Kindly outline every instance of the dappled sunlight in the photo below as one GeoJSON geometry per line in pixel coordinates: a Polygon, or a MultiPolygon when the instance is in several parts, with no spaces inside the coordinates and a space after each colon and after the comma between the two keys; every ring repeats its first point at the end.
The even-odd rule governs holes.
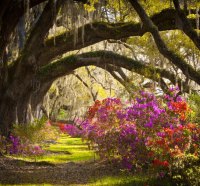
{"type": "Polygon", "coordinates": [[[41,156],[33,156],[35,157],[27,156],[8,156],[8,157],[17,159],[30,162],[47,162],[57,164],[66,163],[71,161],[75,162],[84,161],[94,160],[95,156],[97,159],[93,150],[89,150],[87,145],[84,143],[83,143],[81,138],[72,138],[67,135],[61,135],[61,136],[57,142],[56,140],[56,144],[52,144],[47,147],[43,148],[46,152],[41,156]]]}

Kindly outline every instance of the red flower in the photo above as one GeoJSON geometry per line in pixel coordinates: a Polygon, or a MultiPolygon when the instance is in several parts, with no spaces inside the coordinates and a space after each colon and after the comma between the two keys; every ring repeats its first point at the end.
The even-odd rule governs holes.
{"type": "Polygon", "coordinates": [[[160,160],[156,159],[153,160],[153,165],[155,166],[159,166],[160,164],[160,160]]]}
{"type": "Polygon", "coordinates": [[[188,123],[187,126],[188,129],[195,129],[196,127],[196,125],[191,123],[188,123]]]}
{"type": "Polygon", "coordinates": [[[164,131],[170,136],[172,136],[174,132],[172,129],[168,128],[164,129],[164,131]]]}
{"type": "Polygon", "coordinates": [[[65,124],[61,123],[58,123],[58,125],[61,131],[63,132],[65,129],[65,124]]]}
{"type": "Polygon", "coordinates": [[[161,161],[157,159],[154,159],[153,162],[154,167],[155,166],[159,166],[168,167],[169,165],[170,164],[166,161],[161,161]]]}
{"type": "Polygon", "coordinates": [[[179,102],[171,102],[171,104],[175,112],[178,112],[187,111],[188,109],[187,103],[183,101],[179,102]]]}
{"type": "Polygon", "coordinates": [[[168,167],[169,165],[170,164],[166,161],[162,162],[162,164],[164,167],[168,167]]]}
{"type": "Polygon", "coordinates": [[[99,108],[101,106],[101,102],[98,100],[96,100],[94,105],[90,107],[88,112],[88,116],[90,119],[94,117],[96,112],[99,108]]]}
{"type": "Polygon", "coordinates": [[[161,139],[162,140],[157,140],[156,142],[157,144],[162,146],[163,145],[165,144],[165,140],[161,139]]]}
{"type": "Polygon", "coordinates": [[[172,107],[174,112],[180,115],[180,119],[184,121],[186,118],[186,113],[189,109],[187,103],[183,101],[179,101],[181,102],[171,102],[172,107]]]}

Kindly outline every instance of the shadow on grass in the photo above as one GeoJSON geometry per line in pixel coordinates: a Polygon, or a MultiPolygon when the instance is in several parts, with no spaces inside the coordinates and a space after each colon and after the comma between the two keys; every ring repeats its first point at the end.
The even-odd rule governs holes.
{"type": "Polygon", "coordinates": [[[35,162],[33,160],[33,162],[17,159],[5,157],[0,157],[0,170],[8,170],[12,168],[16,168],[17,166],[17,168],[29,166],[28,167],[34,166],[36,167],[39,166],[37,167],[42,166],[55,166],[55,164],[45,161],[35,162]]]}
{"type": "MultiPolygon", "coordinates": [[[[136,177],[124,174],[122,174],[119,168],[115,167],[114,165],[96,162],[91,162],[77,163],[71,162],[64,164],[56,165],[52,166],[41,164],[41,162],[35,163],[31,163],[23,162],[23,166],[15,167],[12,169],[0,170],[0,184],[7,185],[28,185],[37,184],[42,185],[46,184],[57,185],[90,185],[88,186],[97,185],[97,186],[104,185],[133,185],[133,183],[139,185],[144,185],[145,181],[143,178],[136,177]]],[[[21,159],[16,165],[20,162],[22,163],[21,159]]]]}
{"type": "Polygon", "coordinates": [[[14,167],[11,169],[4,170],[0,170],[0,185],[61,185],[74,185],[78,186],[82,185],[93,186],[110,186],[114,185],[119,186],[143,186],[147,185],[158,186],[166,186],[172,184],[164,183],[162,179],[161,185],[155,180],[149,180],[148,176],[143,174],[144,175],[134,175],[130,173],[124,172],[121,171],[119,166],[118,166],[104,162],[89,162],[79,163],[69,162],[65,164],[61,164],[52,166],[42,164],[38,164],[39,162],[35,164],[30,164],[25,161],[24,166],[14,167]]]}

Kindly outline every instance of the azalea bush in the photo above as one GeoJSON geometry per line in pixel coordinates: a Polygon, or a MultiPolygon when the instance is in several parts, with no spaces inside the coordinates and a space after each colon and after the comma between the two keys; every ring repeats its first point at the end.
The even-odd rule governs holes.
{"type": "Polygon", "coordinates": [[[62,123],[58,123],[58,125],[60,129],[61,132],[67,134],[72,137],[81,137],[82,133],[82,131],[77,125],[67,124],[62,123]]]}
{"type": "Polygon", "coordinates": [[[91,147],[95,149],[101,158],[111,159],[117,159],[128,169],[138,168],[143,169],[147,167],[157,172],[162,177],[166,175],[172,174],[172,167],[178,158],[182,159],[182,163],[187,155],[191,155],[199,159],[199,143],[200,127],[196,124],[190,122],[190,116],[191,110],[184,99],[177,95],[178,89],[170,89],[170,94],[157,97],[150,93],[142,91],[138,92],[133,100],[129,102],[123,102],[117,98],[108,98],[101,101],[97,100],[89,109],[87,119],[82,123],[83,135],[84,139],[88,140],[91,147]]]}
{"type": "Polygon", "coordinates": [[[44,144],[48,141],[55,141],[59,136],[59,132],[56,128],[52,126],[50,122],[45,119],[40,119],[42,120],[36,120],[32,123],[28,125],[24,126],[19,125],[15,125],[13,130],[6,143],[7,143],[7,153],[14,155],[14,154],[19,155],[25,155],[32,156],[41,155],[45,153],[46,152],[42,149],[42,145],[44,144]]]}
{"type": "Polygon", "coordinates": [[[25,141],[20,139],[20,137],[15,137],[17,136],[10,135],[10,145],[8,145],[9,153],[12,155],[27,155],[32,156],[41,155],[45,153],[45,152],[40,145],[36,145],[31,143],[30,142],[28,139],[25,141]]]}

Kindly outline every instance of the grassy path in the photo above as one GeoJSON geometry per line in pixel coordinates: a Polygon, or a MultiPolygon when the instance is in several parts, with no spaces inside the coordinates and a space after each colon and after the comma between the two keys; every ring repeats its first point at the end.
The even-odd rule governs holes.
{"type": "Polygon", "coordinates": [[[121,171],[120,168],[115,165],[109,164],[104,162],[100,162],[94,155],[93,151],[88,150],[87,145],[82,142],[80,138],[71,138],[65,135],[63,135],[55,144],[51,144],[49,147],[45,147],[48,153],[42,157],[30,158],[18,157],[14,159],[8,158],[0,158],[0,185],[71,185],[75,186],[86,185],[90,186],[117,185],[145,185],[146,179],[144,176],[134,176],[127,173],[121,171]]]}
{"type": "MultiPolygon", "coordinates": [[[[91,150],[89,150],[87,145],[86,144],[82,142],[81,138],[75,138],[67,137],[69,136],[63,134],[56,143],[48,145],[48,146],[44,148],[47,152],[47,154],[43,156],[39,157],[36,157],[36,160],[38,162],[44,161],[47,162],[55,164],[67,163],[68,162],[73,162],[94,161],[96,157],[95,158],[95,153],[91,150]]],[[[34,161],[35,159],[35,158],[29,158],[23,158],[24,160],[29,161],[34,161]]]]}

